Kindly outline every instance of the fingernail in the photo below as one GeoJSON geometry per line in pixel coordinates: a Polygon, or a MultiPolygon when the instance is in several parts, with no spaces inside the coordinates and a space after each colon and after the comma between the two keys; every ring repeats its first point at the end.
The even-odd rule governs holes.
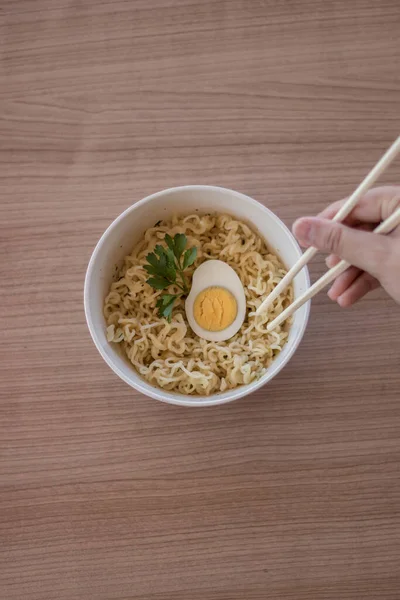
{"type": "Polygon", "coordinates": [[[333,256],[328,256],[325,261],[328,268],[332,268],[335,264],[336,262],[333,256]]]}
{"type": "Polygon", "coordinates": [[[338,305],[342,308],[347,308],[351,306],[351,303],[348,302],[343,294],[342,295],[338,297],[337,301],[338,305]]]}
{"type": "Polygon", "coordinates": [[[337,299],[336,294],[335,296],[332,292],[332,289],[330,289],[327,294],[328,296],[332,301],[336,301],[337,299]]]}
{"type": "Polygon", "coordinates": [[[302,245],[307,245],[311,243],[311,236],[312,226],[308,220],[304,219],[300,219],[294,223],[293,228],[293,232],[296,237],[302,245]]]}

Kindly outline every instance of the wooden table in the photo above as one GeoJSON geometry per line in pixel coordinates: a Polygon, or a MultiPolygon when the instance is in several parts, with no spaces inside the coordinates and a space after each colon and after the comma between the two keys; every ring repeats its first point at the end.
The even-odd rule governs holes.
{"type": "MultiPolygon", "coordinates": [[[[292,362],[272,383],[249,398],[219,408],[190,410],[164,405],[134,392],[106,367],[91,341],[84,321],[82,294],[85,269],[94,245],[109,222],[131,203],[156,190],[185,183],[217,184],[237,189],[266,203],[289,225],[299,215],[313,213],[352,190],[399,132],[400,84],[400,5],[397,0],[212,1],[188,0],[0,0],[0,253],[1,373],[0,438],[0,597],[5,600],[387,600],[400,598],[400,311],[383,293],[374,294],[351,311],[342,311],[322,294],[315,299],[307,335],[292,362]]],[[[399,160],[382,180],[400,184],[399,160]]],[[[322,257],[311,266],[314,279],[324,270],[322,257]]]]}

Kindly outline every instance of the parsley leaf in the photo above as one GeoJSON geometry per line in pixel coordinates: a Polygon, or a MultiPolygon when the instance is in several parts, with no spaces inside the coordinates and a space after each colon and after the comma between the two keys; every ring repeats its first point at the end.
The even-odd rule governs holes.
{"type": "Polygon", "coordinates": [[[159,315],[165,318],[170,322],[171,322],[172,311],[175,301],[180,297],[179,293],[178,295],[164,294],[158,299],[157,303],[157,307],[159,310],[159,315]]]}
{"type": "Polygon", "coordinates": [[[147,281],[152,287],[156,289],[161,290],[165,289],[170,286],[171,282],[167,279],[166,278],[159,275],[156,276],[148,279],[147,281]]]}
{"type": "Polygon", "coordinates": [[[165,235],[164,240],[167,246],[156,245],[153,252],[148,254],[146,258],[147,264],[143,265],[145,270],[151,277],[147,278],[147,283],[157,290],[164,290],[174,284],[182,290],[179,294],[162,294],[158,299],[156,304],[159,316],[164,317],[170,322],[174,304],[177,299],[188,294],[190,289],[183,271],[195,262],[197,255],[197,248],[193,247],[185,251],[187,244],[187,239],[185,235],[177,233],[173,238],[168,234],[165,235]]]}
{"type": "Polygon", "coordinates": [[[164,238],[165,241],[168,247],[173,253],[175,252],[175,248],[174,241],[169,234],[166,234],[164,238]]]}
{"type": "Polygon", "coordinates": [[[174,237],[175,254],[178,260],[179,261],[187,245],[187,239],[185,235],[183,234],[176,234],[174,237]]]}
{"type": "Polygon", "coordinates": [[[190,266],[195,262],[197,255],[197,248],[195,247],[190,248],[192,249],[186,250],[186,251],[184,255],[183,265],[183,269],[185,269],[190,266]]]}

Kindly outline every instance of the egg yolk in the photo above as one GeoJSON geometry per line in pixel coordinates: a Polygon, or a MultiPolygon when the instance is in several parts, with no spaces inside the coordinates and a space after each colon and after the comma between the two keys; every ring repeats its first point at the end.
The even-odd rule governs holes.
{"type": "Polygon", "coordinates": [[[209,287],[200,292],[196,298],[194,303],[193,314],[198,325],[205,330],[210,331],[221,331],[225,329],[234,322],[238,312],[236,299],[231,292],[224,288],[220,287],[209,287]]]}

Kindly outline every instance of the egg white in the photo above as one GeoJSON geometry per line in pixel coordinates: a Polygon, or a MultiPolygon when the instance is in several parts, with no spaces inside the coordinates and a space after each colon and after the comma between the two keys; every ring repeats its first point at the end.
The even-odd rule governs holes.
{"type": "Polygon", "coordinates": [[[221,342],[229,339],[235,335],[242,325],[246,314],[246,299],[245,294],[241,280],[232,267],[220,260],[208,260],[200,265],[193,274],[192,285],[191,290],[186,300],[185,305],[186,315],[190,326],[195,333],[200,337],[208,341],[221,342]],[[235,298],[237,303],[237,314],[233,323],[223,330],[219,331],[208,331],[199,326],[194,317],[194,303],[198,295],[205,289],[211,287],[219,287],[227,289],[235,298]]]}

